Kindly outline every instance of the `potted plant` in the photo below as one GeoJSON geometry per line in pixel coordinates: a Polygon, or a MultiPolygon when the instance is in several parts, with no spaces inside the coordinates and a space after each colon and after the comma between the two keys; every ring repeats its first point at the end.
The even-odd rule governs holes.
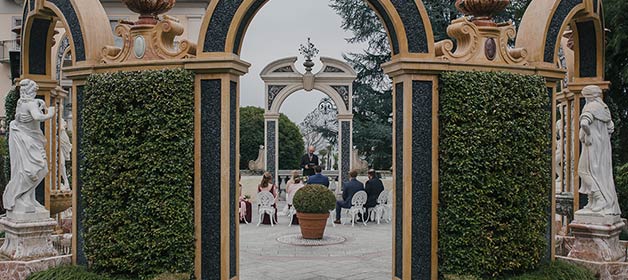
{"type": "Polygon", "coordinates": [[[294,196],[293,201],[293,205],[296,209],[300,227],[303,238],[308,239],[322,239],[329,214],[329,211],[335,208],[336,199],[332,191],[323,185],[311,184],[299,189],[294,196]]]}

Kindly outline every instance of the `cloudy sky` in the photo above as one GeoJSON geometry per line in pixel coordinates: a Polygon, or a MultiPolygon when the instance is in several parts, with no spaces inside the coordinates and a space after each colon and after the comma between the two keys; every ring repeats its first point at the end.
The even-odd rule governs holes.
{"type": "MultiPolygon", "coordinates": [[[[263,107],[264,99],[264,84],[259,75],[260,71],[271,62],[284,57],[299,56],[297,63],[297,69],[304,72],[303,60],[298,51],[300,44],[305,44],[308,36],[320,51],[319,55],[341,59],[343,53],[352,52],[358,52],[364,49],[364,45],[348,44],[345,39],[351,37],[351,33],[341,30],[341,17],[337,15],[333,9],[328,6],[329,1],[313,0],[274,0],[267,2],[253,19],[245,36],[241,55],[242,59],[252,64],[248,74],[241,78],[241,106],[252,106],[263,107]]],[[[319,101],[325,94],[315,91],[310,92],[300,91],[294,93],[282,104],[281,111],[297,124],[301,122],[307,114],[317,107],[319,101]]],[[[320,62],[315,59],[314,74],[320,69],[320,62]]]]}

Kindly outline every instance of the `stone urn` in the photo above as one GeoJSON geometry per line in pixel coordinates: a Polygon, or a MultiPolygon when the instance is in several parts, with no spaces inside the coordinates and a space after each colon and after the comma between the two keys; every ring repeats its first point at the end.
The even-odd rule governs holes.
{"type": "Polygon", "coordinates": [[[132,11],[140,14],[139,19],[135,24],[144,24],[155,25],[158,21],[158,15],[166,12],[173,8],[177,0],[122,0],[123,3],[132,11]]]}
{"type": "Polygon", "coordinates": [[[455,7],[461,12],[466,15],[472,15],[474,23],[479,26],[496,26],[496,23],[493,21],[492,16],[501,12],[510,4],[510,0],[457,0],[455,3],[455,7]]]}
{"type": "Polygon", "coordinates": [[[72,207],[72,192],[70,191],[65,192],[57,191],[59,192],[54,192],[50,194],[50,215],[53,216],[66,210],[72,207]]]}

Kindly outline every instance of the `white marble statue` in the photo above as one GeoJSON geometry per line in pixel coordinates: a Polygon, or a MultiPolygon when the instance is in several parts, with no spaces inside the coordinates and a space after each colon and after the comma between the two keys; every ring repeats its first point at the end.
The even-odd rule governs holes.
{"type": "Polygon", "coordinates": [[[71,156],[72,144],[70,139],[67,133],[67,122],[61,117],[61,123],[59,133],[59,143],[61,150],[59,157],[59,166],[63,181],[61,185],[61,191],[70,191],[70,183],[68,179],[66,168],[66,162],[71,156]]]}
{"type": "Polygon", "coordinates": [[[581,113],[579,139],[581,143],[581,154],[578,169],[578,173],[581,179],[580,193],[588,194],[588,203],[580,213],[592,212],[607,215],[618,216],[621,212],[619,206],[612,173],[612,157],[610,137],[614,130],[614,125],[612,121],[610,112],[607,106],[601,98],[602,94],[602,90],[597,86],[587,86],[582,90],[582,94],[586,99],[586,104],[581,113]]]}
{"type": "Polygon", "coordinates": [[[54,107],[47,108],[43,100],[35,99],[38,86],[33,80],[25,79],[20,82],[20,98],[17,104],[15,118],[10,124],[9,137],[9,146],[11,170],[11,179],[6,187],[3,197],[4,208],[10,213],[27,213],[44,212],[45,208],[35,200],[35,190],[44,178],[48,172],[45,144],[46,140],[42,132],[40,124],[44,121],[53,118],[55,111],[54,107]]]}

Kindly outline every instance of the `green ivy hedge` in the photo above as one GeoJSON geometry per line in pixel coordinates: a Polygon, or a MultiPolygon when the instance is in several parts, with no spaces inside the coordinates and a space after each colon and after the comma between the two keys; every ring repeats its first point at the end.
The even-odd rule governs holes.
{"type": "Polygon", "coordinates": [[[442,274],[470,275],[491,278],[506,274],[519,273],[537,268],[546,250],[545,237],[551,182],[550,125],[549,99],[544,79],[538,76],[529,76],[500,72],[451,72],[442,74],[440,85],[440,156],[439,237],[439,269],[442,274]]]}
{"type": "MultiPolygon", "coordinates": [[[[111,277],[110,276],[99,274],[89,271],[85,267],[77,266],[71,266],[62,266],[49,269],[44,271],[36,272],[30,275],[26,280],[132,280],[128,278],[111,277]]],[[[186,273],[175,274],[171,273],[165,273],[159,275],[151,280],[190,280],[190,275],[186,273]]]]}
{"type": "Polygon", "coordinates": [[[92,269],[107,274],[143,279],[165,272],[191,272],[193,268],[194,248],[193,202],[194,118],[194,77],[190,72],[178,69],[170,70],[112,73],[92,75],[88,78],[83,97],[83,134],[81,138],[82,154],[84,161],[81,171],[84,218],[85,253],[92,269]]]}

